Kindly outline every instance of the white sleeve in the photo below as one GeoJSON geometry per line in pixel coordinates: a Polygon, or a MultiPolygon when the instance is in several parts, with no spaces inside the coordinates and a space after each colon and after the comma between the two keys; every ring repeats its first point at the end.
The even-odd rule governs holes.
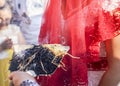
{"type": "Polygon", "coordinates": [[[26,7],[26,0],[14,0],[13,4],[14,2],[14,7],[17,12],[20,16],[25,12],[26,12],[27,8],[26,7]]]}

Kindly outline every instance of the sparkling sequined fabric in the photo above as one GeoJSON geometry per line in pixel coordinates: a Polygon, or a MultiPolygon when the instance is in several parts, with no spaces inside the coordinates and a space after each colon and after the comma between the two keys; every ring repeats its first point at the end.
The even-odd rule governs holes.
{"type": "Polygon", "coordinates": [[[120,33],[120,10],[119,5],[120,7],[120,1],[118,0],[50,0],[50,3],[47,10],[46,11],[44,17],[44,21],[41,30],[39,38],[39,42],[40,44],[47,43],[59,43],[65,45],[69,45],[71,49],[69,53],[75,56],[80,57],[80,59],[71,59],[70,57],[66,56],[63,60],[66,66],[66,71],[65,71],[60,68],[51,76],[45,77],[39,77],[43,79],[41,79],[42,86],[88,86],[87,68],[87,64],[91,62],[93,62],[100,61],[100,57],[106,57],[105,53],[103,52],[104,50],[104,46],[101,43],[106,40],[112,38],[116,36],[120,33]],[[105,55],[101,55],[101,52],[103,54],[105,55]],[[102,45],[102,49],[101,46],[101,44],[102,45]]]}
{"type": "Polygon", "coordinates": [[[41,86],[39,85],[34,81],[28,80],[26,80],[22,82],[20,86],[41,86]]]}

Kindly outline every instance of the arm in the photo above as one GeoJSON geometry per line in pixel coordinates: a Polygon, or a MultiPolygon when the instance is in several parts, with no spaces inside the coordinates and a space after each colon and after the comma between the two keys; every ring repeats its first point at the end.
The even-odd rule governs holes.
{"type": "Polygon", "coordinates": [[[26,44],[25,38],[24,38],[22,33],[20,32],[18,32],[18,36],[19,42],[17,43],[22,44],[26,44]]]}
{"type": "Polygon", "coordinates": [[[119,75],[120,71],[120,35],[116,36],[115,38],[108,40],[105,42],[106,46],[107,55],[108,59],[108,69],[104,75],[103,76],[100,82],[99,86],[118,86],[118,85],[120,82],[120,73],[119,75]]]}
{"type": "Polygon", "coordinates": [[[116,36],[115,38],[108,40],[105,42],[106,46],[106,50],[109,64],[109,68],[112,69],[116,68],[115,69],[117,68],[115,67],[120,67],[120,35],[116,36]]]}

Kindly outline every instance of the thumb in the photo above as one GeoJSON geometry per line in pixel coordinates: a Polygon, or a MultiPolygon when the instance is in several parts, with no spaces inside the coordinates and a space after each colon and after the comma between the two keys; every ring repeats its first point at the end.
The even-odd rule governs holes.
{"type": "Polygon", "coordinates": [[[14,75],[14,72],[13,72],[7,77],[11,80],[12,80],[14,75]]]}

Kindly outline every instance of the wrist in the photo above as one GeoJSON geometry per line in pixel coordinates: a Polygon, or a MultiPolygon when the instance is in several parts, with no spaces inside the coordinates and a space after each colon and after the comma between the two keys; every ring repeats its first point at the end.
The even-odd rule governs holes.
{"type": "Polygon", "coordinates": [[[36,81],[30,80],[26,80],[22,82],[20,86],[40,86],[36,81]]]}

